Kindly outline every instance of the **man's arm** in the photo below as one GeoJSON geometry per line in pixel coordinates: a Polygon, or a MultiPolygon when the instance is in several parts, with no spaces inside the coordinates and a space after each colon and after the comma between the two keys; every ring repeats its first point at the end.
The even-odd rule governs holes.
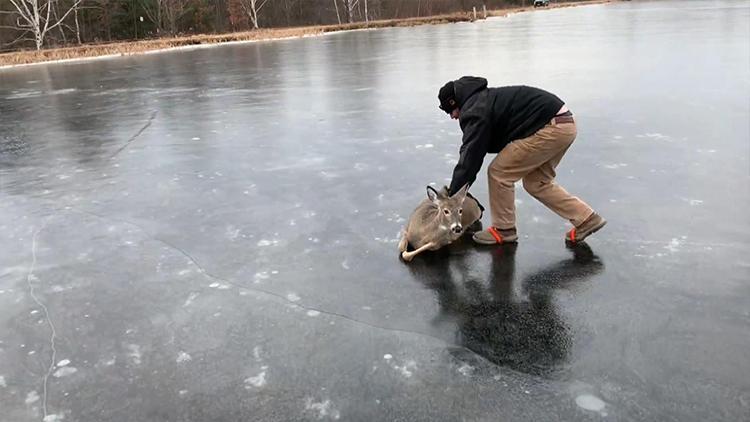
{"type": "Polygon", "coordinates": [[[483,116],[473,113],[469,115],[461,116],[463,133],[462,145],[460,149],[460,156],[457,164],[454,169],[452,180],[450,186],[450,194],[453,194],[460,190],[465,184],[472,184],[475,180],[477,174],[481,168],[484,158],[487,153],[489,140],[489,123],[483,116]]]}

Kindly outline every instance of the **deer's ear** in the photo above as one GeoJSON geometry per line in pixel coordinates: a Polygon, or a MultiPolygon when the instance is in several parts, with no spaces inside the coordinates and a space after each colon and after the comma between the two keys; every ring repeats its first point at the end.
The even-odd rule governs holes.
{"type": "Polygon", "coordinates": [[[429,199],[433,202],[437,201],[439,196],[438,192],[431,186],[428,185],[426,188],[428,199],[429,199]]]}
{"type": "Polygon", "coordinates": [[[465,198],[467,194],[469,186],[468,182],[457,192],[451,197],[456,198],[458,198],[462,203],[465,198]]]}

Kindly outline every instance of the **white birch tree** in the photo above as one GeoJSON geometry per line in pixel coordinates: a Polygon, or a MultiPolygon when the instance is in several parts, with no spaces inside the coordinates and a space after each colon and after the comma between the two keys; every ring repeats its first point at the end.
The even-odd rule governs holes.
{"type": "Polygon", "coordinates": [[[339,0],[333,0],[333,1],[335,8],[338,24],[341,25],[341,18],[340,16],[338,7],[337,2],[339,0]]]}
{"type": "Polygon", "coordinates": [[[348,15],[349,23],[353,23],[354,21],[354,11],[359,2],[359,0],[346,0],[346,3],[348,11],[348,15]]]}
{"type": "Polygon", "coordinates": [[[261,10],[270,0],[241,0],[242,6],[252,23],[254,29],[259,29],[258,15],[261,10]]]}
{"type": "Polygon", "coordinates": [[[41,50],[47,36],[50,31],[61,26],[70,13],[77,9],[82,0],[76,0],[62,12],[56,9],[59,4],[58,0],[8,0],[14,9],[8,12],[16,17],[15,25],[9,28],[22,32],[20,37],[15,41],[24,40],[32,40],[35,44],[37,50],[41,50]]]}

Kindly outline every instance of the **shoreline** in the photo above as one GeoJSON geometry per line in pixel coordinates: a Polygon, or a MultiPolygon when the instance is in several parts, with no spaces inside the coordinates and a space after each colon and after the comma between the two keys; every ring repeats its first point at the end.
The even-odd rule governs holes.
{"type": "MultiPolygon", "coordinates": [[[[456,13],[458,14],[388,20],[383,20],[336,25],[308,26],[281,28],[272,28],[224,34],[203,34],[179,37],[153,39],[134,41],[125,41],[102,44],[90,44],[36,51],[32,50],[4,53],[0,53],[0,71],[10,69],[45,64],[69,63],[109,59],[128,56],[205,48],[213,46],[269,41],[277,41],[312,37],[344,32],[379,29],[395,27],[407,27],[464,22],[474,22],[471,13],[456,13]]],[[[512,14],[610,3],[617,0],[592,0],[588,1],[559,3],[543,8],[535,8],[531,6],[503,9],[487,10],[487,17],[506,17],[512,14]]]]}

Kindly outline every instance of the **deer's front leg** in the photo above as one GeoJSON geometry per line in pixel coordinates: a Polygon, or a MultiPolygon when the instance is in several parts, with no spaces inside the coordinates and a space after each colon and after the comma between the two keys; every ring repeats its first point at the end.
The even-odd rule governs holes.
{"type": "Polygon", "coordinates": [[[408,245],[407,234],[406,230],[402,230],[402,236],[398,246],[399,252],[406,252],[408,245]]]}
{"type": "Polygon", "coordinates": [[[407,251],[402,252],[402,258],[407,262],[411,261],[415,256],[424,251],[435,247],[437,244],[433,242],[430,242],[415,250],[411,252],[407,252],[407,251]]]}

